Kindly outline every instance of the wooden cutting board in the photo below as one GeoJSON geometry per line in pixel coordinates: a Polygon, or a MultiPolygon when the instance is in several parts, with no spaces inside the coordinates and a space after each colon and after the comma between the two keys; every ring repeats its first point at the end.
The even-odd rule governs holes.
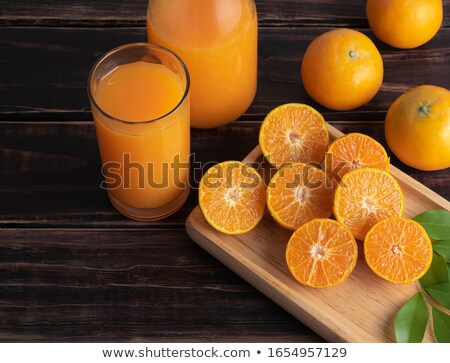
{"type": "MultiPolygon", "coordinates": [[[[205,220],[198,205],[191,213],[186,222],[187,233],[199,245],[267,296],[317,333],[330,342],[390,342],[395,341],[393,321],[398,310],[418,289],[417,284],[397,285],[385,281],[375,275],[365,263],[361,248],[363,242],[358,242],[360,246],[358,263],[349,278],[339,286],[323,289],[316,289],[298,284],[289,273],[284,257],[286,244],[292,234],[278,226],[267,212],[263,219],[255,229],[243,235],[232,236],[220,233],[211,227],[205,220]]],[[[450,202],[391,165],[390,170],[402,187],[405,197],[405,217],[411,217],[430,209],[443,209],[450,210],[450,202]]],[[[268,166],[257,146],[243,161],[248,162],[260,162],[260,171],[268,166]]],[[[343,135],[340,131],[329,125],[330,141],[343,135]]],[[[423,341],[434,341],[430,326],[423,341]]]]}

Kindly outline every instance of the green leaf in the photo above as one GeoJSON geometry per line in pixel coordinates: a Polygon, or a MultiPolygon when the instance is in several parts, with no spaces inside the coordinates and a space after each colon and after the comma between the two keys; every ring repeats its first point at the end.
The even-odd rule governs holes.
{"type": "Polygon", "coordinates": [[[443,283],[445,284],[440,284],[431,286],[425,289],[428,294],[441,305],[446,308],[450,309],[450,283],[443,283]]]}
{"type": "Polygon", "coordinates": [[[448,240],[440,240],[436,241],[432,244],[433,246],[433,250],[437,253],[439,254],[447,260],[450,260],[450,239],[446,239],[448,240]]]}
{"type": "Polygon", "coordinates": [[[430,238],[437,240],[442,240],[450,238],[450,212],[443,210],[429,210],[413,218],[414,220],[418,222],[424,227],[428,234],[430,238]]]}
{"type": "Polygon", "coordinates": [[[423,277],[419,279],[420,284],[423,288],[427,288],[434,285],[441,284],[449,282],[449,274],[447,265],[445,259],[441,256],[433,252],[433,259],[430,267],[423,277]]]}
{"type": "Polygon", "coordinates": [[[418,292],[409,300],[405,304],[396,315],[394,323],[395,333],[397,342],[402,343],[407,343],[422,342],[429,318],[429,312],[424,298],[421,292],[418,292]]]}
{"type": "Polygon", "coordinates": [[[438,342],[443,343],[450,343],[450,316],[437,308],[433,307],[432,310],[433,319],[434,331],[435,336],[438,342]]]}

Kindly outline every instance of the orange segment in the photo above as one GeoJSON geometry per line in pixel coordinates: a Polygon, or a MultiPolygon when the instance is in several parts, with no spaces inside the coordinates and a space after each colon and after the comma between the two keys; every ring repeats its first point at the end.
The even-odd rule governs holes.
{"type": "Polygon", "coordinates": [[[388,281],[396,283],[407,283],[415,281],[422,277],[431,265],[433,252],[431,241],[423,227],[415,221],[404,218],[395,217],[391,217],[374,225],[367,234],[364,243],[364,250],[366,261],[370,268],[379,276],[388,281]]]}
{"type": "Polygon", "coordinates": [[[235,161],[225,161],[214,166],[209,169],[202,178],[199,187],[199,204],[205,218],[209,224],[219,231],[228,234],[241,234],[249,231],[255,227],[263,217],[265,205],[265,186],[261,177],[257,171],[243,162],[235,161]]]}
{"type": "Polygon", "coordinates": [[[271,164],[278,168],[284,164],[298,162],[321,162],[324,157],[329,138],[326,124],[321,114],[313,108],[307,105],[294,103],[280,106],[271,111],[266,117],[261,127],[259,135],[259,144],[264,155],[271,164]]]}
{"type": "Polygon", "coordinates": [[[335,221],[330,219],[315,219],[308,222],[301,227],[293,234],[288,243],[286,251],[286,259],[288,267],[295,279],[302,284],[314,287],[321,288],[334,286],[343,282],[353,270],[356,264],[358,253],[357,244],[352,234],[346,227],[335,221]]]}
{"type": "Polygon", "coordinates": [[[394,177],[384,170],[372,168],[360,168],[345,174],[336,190],[333,209],[336,219],[340,222],[348,227],[357,239],[363,240],[369,230],[378,222],[389,217],[394,216],[401,217],[404,209],[404,198],[402,190],[394,177]]]}
{"type": "Polygon", "coordinates": [[[332,212],[333,196],[333,190],[330,183],[326,177],[325,172],[310,165],[301,163],[295,163],[284,167],[277,172],[272,179],[267,189],[267,205],[270,212],[274,219],[284,228],[291,230],[295,230],[305,223],[312,219],[321,217],[322,218],[330,217],[332,212]]]}
{"type": "Polygon", "coordinates": [[[364,167],[370,167],[388,170],[389,166],[389,158],[383,146],[371,137],[360,133],[350,133],[333,141],[329,147],[325,159],[325,167],[328,175],[338,182],[349,171],[364,167]]]}

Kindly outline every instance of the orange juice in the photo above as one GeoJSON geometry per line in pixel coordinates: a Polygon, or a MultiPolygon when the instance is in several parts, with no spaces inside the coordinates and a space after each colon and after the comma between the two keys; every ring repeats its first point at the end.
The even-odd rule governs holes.
{"type": "Polygon", "coordinates": [[[191,126],[199,128],[217,127],[233,121],[246,111],[255,96],[257,84],[257,44],[258,30],[256,9],[253,1],[247,0],[150,0],[147,15],[147,25],[149,41],[163,46],[177,53],[187,65],[192,80],[191,91],[191,126]]]}
{"type": "Polygon", "coordinates": [[[141,61],[121,65],[105,76],[98,84],[95,95],[98,106],[106,113],[117,119],[133,122],[143,122],[161,117],[169,113],[179,103],[182,98],[184,91],[180,81],[175,74],[160,64],[148,63],[141,61]]]}
{"type": "Polygon", "coordinates": [[[187,190],[189,173],[190,133],[189,103],[185,93],[188,86],[188,80],[183,80],[175,73],[162,64],[137,61],[119,65],[104,75],[92,89],[94,121],[103,165],[104,183],[114,206],[121,212],[135,219],[146,220],[146,216],[139,216],[140,211],[155,211],[174,202],[187,190]]]}

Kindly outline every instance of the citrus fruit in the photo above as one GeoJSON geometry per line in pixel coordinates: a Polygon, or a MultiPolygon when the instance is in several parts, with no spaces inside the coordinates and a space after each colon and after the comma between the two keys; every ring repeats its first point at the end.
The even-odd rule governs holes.
{"type": "Polygon", "coordinates": [[[379,276],[388,281],[396,283],[407,283],[415,281],[422,277],[428,269],[432,261],[433,250],[431,241],[423,227],[415,221],[404,218],[394,217],[390,217],[374,225],[367,234],[364,243],[364,252],[366,261],[369,267],[379,276]]]}
{"type": "Polygon", "coordinates": [[[259,173],[253,168],[242,162],[236,161],[226,161],[215,165],[208,170],[202,178],[199,187],[199,204],[205,218],[209,224],[219,231],[228,234],[241,234],[249,231],[255,227],[263,217],[265,205],[265,185],[259,173]]]}
{"type": "Polygon", "coordinates": [[[371,137],[360,133],[350,133],[335,140],[331,143],[325,157],[325,167],[327,171],[327,175],[336,182],[340,181],[343,175],[352,170],[364,167],[370,167],[388,170],[389,166],[389,158],[383,146],[371,137]]]}
{"type": "Polygon", "coordinates": [[[308,47],[303,58],[301,66],[301,74],[304,86],[308,94],[316,101],[324,106],[334,110],[350,110],[363,105],[370,101],[378,91],[382,83],[383,77],[383,62],[380,54],[373,42],[364,34],[354,30],[342,28],[329,31],[317,37],[308,47]]]}
{"type": "Polygon", "coordinates": [[[278,224],[287,229],[291,230],[295,230],[308,221],[315,218],[323,218],[330,217],[332,213],[333,195],[333,190],[330,183],[327,179],[324,171],[310,165],[301,163],[294,163],[281,168],[273,177],[267,189],[267,206],[271,214],[278,224]]]}
{"type": "Polygon", "coordinates": [[[286,260],[288,268],[296,280],[302,284],[317,288],[321,288],[335,286],[343,282],[350,274],[353,270],[356,264],[358,253],[356,241],[350,231],[344,226],[334,220],[318,218],[310,221],[303,225],[293,233],[287,245],[286,252],[286,260]]]}
{"type": "Polygon", "coordinates": [[[319,163],[323,160],[328,143],[329,136],[325,121],[320,113],[308,105],[292,103],[279,106],[270,112],[265,118],[260,130],[259,137],[259,144],[263,154],[272,165],[278,168],[287,163],[302,162],[315,162],[319,163]]]}
{"type": "Polygon", "coordinates": [[[402,217],[404,207],[404,198],[403,193],[398,183],[393,176],[384,170],[373,168],[361,168],[349,172],[343,176],[341,183],[337,186],[335,194],[333,210],[336,218],[339,222],[347,226],[357,239],[363,240],[370,228],[378,222],[389,217],[394,216],[402,217]]]}
{"type": "Polygon", "coordinates": [[[438,31],[441,25],[443,18],[443,7],[442,0],[368,0],[366,4],[366,13],[371,30],[380,40],[394,47],[401,48],[415,48],[429,41],[438,31]]]}
{"type": "Polygon", "coordinates": [[[438,170],[450,167],[450,91],[444,88],[428,85],[424,85],[415,88],[403,94],[392,104],[387,113],[385,124],[385,134],[387,143],[394,154],[404,163],[417,169],[424,170],[438,170]]]}

